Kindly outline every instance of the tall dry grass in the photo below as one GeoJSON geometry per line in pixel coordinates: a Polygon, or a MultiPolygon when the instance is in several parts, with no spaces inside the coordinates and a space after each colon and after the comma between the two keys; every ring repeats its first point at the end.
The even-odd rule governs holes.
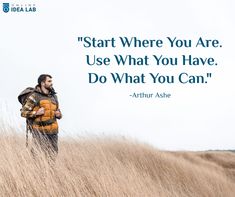
{"type": "Polygon", "coordinates": [[[92,137],[77,139],[68,139],[64,140],[59,137],[59,154],[55,164],[52,168],[43,156],[36,163],[32,158],[29,150],[25,148],[25,140],[23,135],[12,132],[8,133],[1,131],[0,146],[0,196],[70,196],[103,196],[101,197],[110,196],[132,196],[136,197],[153,196],[199,197],[235,197],[235,154],[230,152],[183,152],[163,151],[155,149],[149,145],[121,138],[103,137],[92,137]]]}

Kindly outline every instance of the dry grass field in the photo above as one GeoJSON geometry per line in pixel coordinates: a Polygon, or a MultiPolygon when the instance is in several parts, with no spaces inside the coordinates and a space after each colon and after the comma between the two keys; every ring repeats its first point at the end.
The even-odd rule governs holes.
{"type": "Polygon", "coordinates": [[[162,151],[154,148],[149,145],[133,141],[135,140],[113,137],[85,137],[78,139],[65,139],[59,138],[59,154],[54,165],[50,166],[43,154],[37,162],[31,157],[29,149],[25,149],[25,136],[14,132],[5,132],[3,127],[0,133],[0,196],[40,196],[44,197],[49,196],[78,196],[85,197],[89,196],[116,197],[128,196],[141,197],[149,196],[160,197],[235,197],[235,154],[227,151],[194,152],[184,151],[162,151]]]}

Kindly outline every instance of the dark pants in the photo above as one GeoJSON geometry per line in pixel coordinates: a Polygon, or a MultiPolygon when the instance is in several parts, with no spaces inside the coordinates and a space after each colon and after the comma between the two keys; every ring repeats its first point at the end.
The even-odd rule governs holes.
{"type": "Polygon", "coordinates": [[[31,150],[31,152],[34,158],[36,157],[37,153],[35,152],[40,151],[44,152],[45,156],[49,159],[50,159],[55,162],[56,158],[56,157],[58,154],[58,134],[48,134],[36,131],[32,131],[33,144],[31,150]]]}

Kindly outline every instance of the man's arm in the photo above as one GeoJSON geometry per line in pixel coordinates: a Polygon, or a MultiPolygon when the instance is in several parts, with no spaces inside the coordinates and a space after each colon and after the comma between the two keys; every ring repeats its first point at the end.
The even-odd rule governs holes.
{"type": "Polygon", "coordinates": [[[36,117],[36,115],[37,111],[33,111],[34,107],[36,106],[36,102],[35,95],[33,94],[29,96],[26,102],[23,106],[21,110],[20,110],[21,112],[21,116],[27,118],[32,118],[36,117]]]}
{"type": "Polygon", "coordinates": [[[60,119],[62,118],[62,114],[59,107],[59,104],[57,95],[54,95],[54,97],[57,103],[57,110],[55,112],[55,118],[60,119]]]}
{"type": "Polygon", "coordinates": [[[61,119],[62,118],[62,114],[59,108],[58,108],[55,113],[55,117],[58,119],[61,119]]]}

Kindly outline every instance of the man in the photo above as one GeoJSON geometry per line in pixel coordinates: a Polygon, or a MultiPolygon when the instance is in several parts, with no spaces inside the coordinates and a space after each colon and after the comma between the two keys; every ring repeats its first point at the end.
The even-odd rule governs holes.
{"type": "Polygon", "coordinates": [[[29,125],[28,125],[33,137],[33,147],[30,149],[34,157],[37,151],[36,148],[41,150],[54,161],[58,153],[58,126],[57,119],[61,119],[62,117],[56,93],[53,88],[52,77],[48,74],[41,74],[38,79],[38,83],[32,93],[26,100],[21,110],[21,116],[27,118],[29,125]]]}

